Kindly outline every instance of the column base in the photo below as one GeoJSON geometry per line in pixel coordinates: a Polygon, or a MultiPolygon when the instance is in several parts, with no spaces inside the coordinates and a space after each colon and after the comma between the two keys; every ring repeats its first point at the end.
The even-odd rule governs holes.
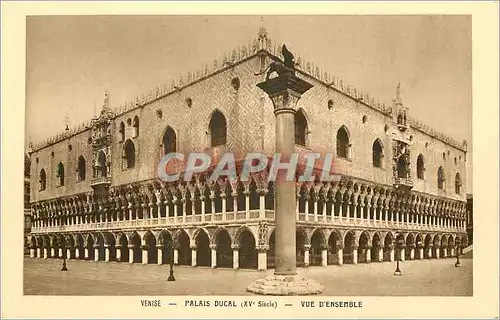
{"type": "Polygon", "coordinates": [[[325,288],[315,280],[311,280],[299,275],[288,276],[282,275],[272,275],[262,279],[258,279],[252,284],[246,287],[247,291],[258,294],[263,295],[289,296],[296,295],[314,295],[322,293],[325,288]]]}

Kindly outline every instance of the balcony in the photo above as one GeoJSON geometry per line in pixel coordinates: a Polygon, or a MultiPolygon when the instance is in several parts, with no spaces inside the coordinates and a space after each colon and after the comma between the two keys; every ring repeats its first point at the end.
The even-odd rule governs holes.
{"type": "Polygon", "coordinates": [[[111,183],[111,177],[99,177],[95,178],[92,178],[91,183],[91,187],[96,187],[104,185],[105,186],[109,186],[111,183]]]}
{"type": "Polygon", "coordinates": [[[398,189],[400,189],[411,190],[413,187],[413,183],[411,179],[412,178],[396,178],[398,177],[394,178],[394,187],[398,189]]]}

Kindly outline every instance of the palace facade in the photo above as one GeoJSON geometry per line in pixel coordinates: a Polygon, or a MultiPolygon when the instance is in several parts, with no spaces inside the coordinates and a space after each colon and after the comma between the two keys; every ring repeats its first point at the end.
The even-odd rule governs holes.
{"type": "MultiPolygon", "coordinates": [[[[267,181],[266,173],[254,174],[249,182],[208,181],[205,174],[197,174],[192,181],[167,183],[158,179],[157,166],[164,154],[175,151],[180,153],[205,152],[216,158],[227,151],[242,155],[251,152],[275,153],[275,120],[272,101],[256,86],[266,75],[257,76],[279,52],[281,45],[272,43],[263,27],[255,39],[167,86],[161,86],[121,107],[112,109],[110,95],[106,93],[100,115],[86,123],[31,147],[31,206],[33,221],[30,236],[31,258],[67,258],[109,262],[166,264],[172,260],[178,265],[266,269],[274,266],[274,184],[267,181]]],[[[404,104],[400,86],[395,87],[394,101],[387,105],[324,71],[301,57],[296,57],[297,75],[315,85],[299,100],[299,110],[295,116],[295,139],[297,152],[334,152],[336,173],[341,175],[340,181],[297,183],[297,261],[299,266],[366,263],[410,259],[446,258],[454,255],[458,238],[466,246],[466,160],[467,142],[457,142],[410,117],[410,108],[404,104]]]]}

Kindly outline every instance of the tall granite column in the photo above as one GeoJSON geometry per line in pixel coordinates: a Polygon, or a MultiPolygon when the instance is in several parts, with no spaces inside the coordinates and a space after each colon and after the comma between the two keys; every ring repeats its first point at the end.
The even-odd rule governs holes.
{"type": "MultiPolygon", "coordinates": [[[[297,275],[296,268],[296,185],[295,181],[287,181],[286,177],[287,173],[285,170],[279,170],[276,176],[275,198],[275,221],[276,225],[275,232],[275,270],[274,275],[258,280],[247,287],[247,291],[268,295],[286,295],[317,294],[322,292],[324,288],[316,282],[297,275]]],[[[294,73],[290,72],[257,84],[257,86],[267,93],[272,101],[276,120],[276,145],[275,152],[281,155],[280,163],[288,163],[295,148],[295,114],[297,110],[297,103],[303,93],[312,88],[311,84],[297,77],[294,73]]]]}

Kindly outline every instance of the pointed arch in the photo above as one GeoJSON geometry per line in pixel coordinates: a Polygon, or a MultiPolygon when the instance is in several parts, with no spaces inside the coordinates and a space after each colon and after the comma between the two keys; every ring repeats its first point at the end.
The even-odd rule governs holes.
{"type": "Polygon", "coordinates": [[[442,166],[441,165],[438,169],[437,174],[437,183],[438,189],[444,189],[444,183],[445,179],[444,174],[444,170],[442,166]]]}
{"type": "Polygon", "coordinates": [[[64,166],[62,162],[59,162],[57,166],[57,173],[56,177],[58,178],[58,186],[64,186],[65,180],[65,175],[64,166]]]}
{"type": "Polygon", "coordinates": [[[424,178],[425,165],[423,164],[425,163],[424,160],[425,160],[423,155],[422,154],[419,154],[418,158],[417,156],[417,178],[423,180],[424,178]]]}
{"type": "Polygon", "coordinates": [[[42,191],[46,189],[46,173],[44,169],[41,169],[39,175],[39,191],[42,191]]]}
{"type": "Polygon", "coordinates": [[[378,168],[382,168],[383,150],[383,145],[380,139],[377,138],[373,143],[372,150],[372,162],[373,166],[378,168]]]}
{"type": "Polygon", "coordinates": [[[346,126],[344,125],[340,127],[341,128],[337,131],[336,138],[336,143],[337,157],[349,159],[351,158],[351,150],[350,135],[348,130],[346,126]]]}
{"type": "Polygon", "coordinates": [[[164,132],[162,139],[162,143],[164,154],[165,155],[169,153],[173,153],[177,151],[177,139],[175,131],[171,126],[167,126],[164,132]]]}
{"type": "Polygon", "coordinates": [[[226,118],[222,112],[217,109],[212,113],[210,120],[209,127],[210,143],[211,147],[221,146],[226,144],[227,140],[227,123],[226,118]]]}
{"type": "Polygon", "coordinates": [[[122,142],[125,140],[125,125],[123,121],[121,121],[119,127],[119,141],[122,142]]]}
{"type": "Polygon", "coordinates": [[[134,136],[132,137],[138,137],[139,135],[139,117],[136,115],[133,120],[134,136]]]}
{"type": "Polygon", "coordinates": [[[455,192],[456,194],[460,194],[461,192],[462,181],[461,180],[460,174],[457,172],[455,176],[455,192]]]}
{"type": "Polygon", "coordinates": [[[304,109],[299,109],[295,114],[294,122],[295,128],[295,144],[298,145],[302,146],[306,146],[308,130],[308,122],[305,114],[303,110],[304,109]]]}
{"type": "Polygon", "coordinates": [[[86,178],[86,163],[85,159],[81,154],[78,159],[78,165],[77,169],[78,173],[78,180],[80,181],[84,181],[86,178]]]}
{"type": "Polygon", "coordinates": [[[97,177],[107,177],[107,158],[105,152],[101,150],[99,153],[98,158],[98,164],[97,177]]]}
{"type": "Polygon", "coordinates": [[[126,169],[134,168],[135,166],[135,157],[136,159],[135,150],[135,146],[132,140],[128,139],[125,143],[123,149],[123,168],[126,169]]]}

